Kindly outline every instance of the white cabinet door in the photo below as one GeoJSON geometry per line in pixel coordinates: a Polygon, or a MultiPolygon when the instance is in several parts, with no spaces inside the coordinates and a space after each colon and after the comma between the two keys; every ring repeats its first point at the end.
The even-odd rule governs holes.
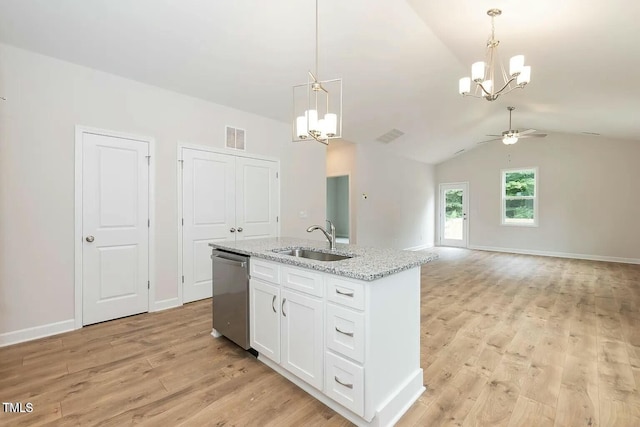
{"type": "Polygon", "coordinates": [[[277,220],[279,201],[279,189],[277,180],[278,166],[277,162],[265,160],[237,157],[236,162],[236,227],[238,231],[236,235],[236,239],[245,239],[267,237],[273,237],[277,235],[277,220]]]}
{"type": "Polygon", "coordinates": [[[281,345],[280,336],[280,291],[279,287],[254,279],[250,279],[250,345],[262,355],[278,363],[280,362],[280,349],[281,345]]]}
{"type": "Polygon", "coordinates": [[[323,377],[323,300],[284,289],[282,291],[281,315],[282,350],[281,359],[283,367],[318,389],[322,391],[323,377]]]}
{"type": "Polygon", "coordinates": [[[183,291],[184,303],[212,297],[212,287],[211,248],[207,245],[212,242],[234,239],[234,233],[229,232],[235,225],[235,177],[234,160],[232,156],[186,148],[182,150],[183,166],[183,271],[184,278],[183,291]]]}

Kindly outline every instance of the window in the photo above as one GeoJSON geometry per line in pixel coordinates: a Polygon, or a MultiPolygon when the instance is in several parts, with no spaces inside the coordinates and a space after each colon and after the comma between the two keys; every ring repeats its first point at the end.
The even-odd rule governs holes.
{"type": "Polygon", "coordinates": [[[526,169],[511,169],[502,171],[502,203],[501,208],[503,225],[530,226],[537,226],[537,168],[528,168],[526,169]]]}

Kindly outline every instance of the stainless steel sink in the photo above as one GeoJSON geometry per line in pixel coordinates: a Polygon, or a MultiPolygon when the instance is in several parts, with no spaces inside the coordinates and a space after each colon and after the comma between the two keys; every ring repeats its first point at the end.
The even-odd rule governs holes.
{"type": "Polygon", "coordinates": [[[310,249],[294,248],[281,251],[279,250],[275,252],[285,255],[316,260],[323,261],[337,261],[352,258],[352,256],[333,253],[329,253],[312,250],[310,249]]]}

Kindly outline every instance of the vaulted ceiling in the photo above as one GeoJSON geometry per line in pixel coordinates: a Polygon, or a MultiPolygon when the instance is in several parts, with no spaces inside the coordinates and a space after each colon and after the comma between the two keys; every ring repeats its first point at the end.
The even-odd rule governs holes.
{"type": "MultiPolygon", "coordinates": [[[[375,0],[320,0],[320,78],[342,78],[344,83],[344,139],[361,144],[379,144],[396,153],[429,163],[438,163],[509,127],[506,106],[514,105],[513,127],[565,133],[595,132],[605,137],[640,140],[640,86],[637,81],[640,64],[640,2],[629,0],[546,0],[526,1],[502,0],[375,0]],[[491,27],[486,11],[491,8],[502,8],[502,16],[496,18],[496,33],[504,63],[513,55],[523,53],[532,70],[531,84],[491,102],[461,97],[457,92],[458,78],[469,75],[471,62],[484,59],[484,46],[491,27]],[[387,145],[375,139],[395,128],[405,134],[387,145]]],[[[314,0],[179,0],[0,0],[0,38],[1,42],[282,121],[291,121],[291,85],[306,82],[306,71],[314,67],[314,0]]]]}

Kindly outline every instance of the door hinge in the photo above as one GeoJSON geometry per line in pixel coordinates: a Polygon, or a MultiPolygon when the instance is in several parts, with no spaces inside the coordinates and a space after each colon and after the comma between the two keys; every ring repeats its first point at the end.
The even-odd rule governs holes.
{"type": "Polygon", "coordinates": [[[146,156],[145,156],[147,160],[148,165],[150,165],[150,157],[152,156],[148,155],[146,156]]]}
{"type": "Polygon", "coordinates": [[[276,222],[279,222],[279,216],[276,217],[276,222]]]}
{"type": "Polygon", "coordinates": [[[180,164],[181,169],[183,169],[184,160],[183,159],[179,159],[178,161],[180,164]]]}
{"type": "Polygon", "coordinates": [[[276,178],[279,178],[279,174],[280,173],[276,172],[276,178]]]}
{"type": "Polygon", "coordinates": [[[182,282],[184,285],[184,274],[182,277],[182,282]]]}
{"type": "Polygon", "coordinates": [[[150,227],[150,219],[148,219],[148,227],[150,227]]]}
{"type": "Polygon", "coordinates": [[[150,289],[150,281],[148,281],[148,289],[150,289]]]}
{"type": "Polygon", "coordinates": [[[181,225],[184,226],[184,218],[182,218],[181,221],[181,225]]]}

